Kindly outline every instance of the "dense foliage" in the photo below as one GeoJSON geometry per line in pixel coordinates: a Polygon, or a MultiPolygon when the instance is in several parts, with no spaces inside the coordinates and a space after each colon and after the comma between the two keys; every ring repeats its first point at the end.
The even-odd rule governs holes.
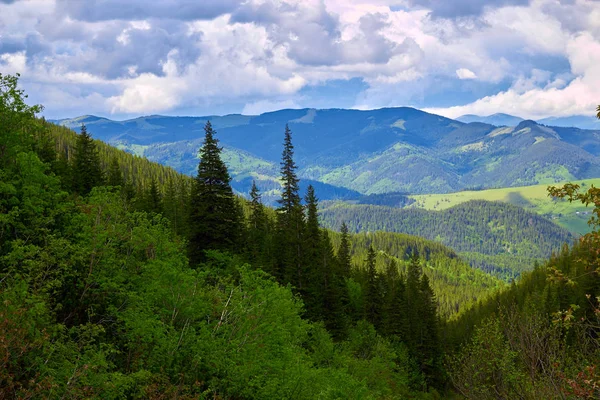
{"type": "MultiPolygon", "coordinates": [[[[1,77],[0,140],[0,317],[0,398],[370,398],[435,397],[435,387],[441,389],[439,325],[435,296],[415,257],[412,279],[404,279],[394,267],[384,274],[372,267],[364,283],[360,271],[339,262],[327,233],[318,226],[315,190],[308,191],[306,208],[298,202],[296,188],[291,184],[290,218],[283,206],[276,216],[260,203],[260,194],[255,189],[252,203],[240,205],[248,215],[238,227],[236,248],[218,248],[220,242],[213,242],[193,265],[187,258],[197,249],[186,245],[196,237],[190,222],[198,212],[188,194],[169,198],[170,180],[159,180],[170,173],[153,165],[154,177],[136,176],[144,173],[134,157],[130,170],[121,167],[132,159],[114,152],[104,158],[101,145],[80,134],[65,148],[64,135],[53,136],[55,130],[34,117],[39,108],[25,105],[15,77],[1,77]],[[420,307],[419,316],[400,331],[389,316],[400,313],[410,301],[420,307]],[[185,202],[179,213],[188,212],[181,225],[174,224],[168,211],[171,200],[185,202]],[[85,147],[86,158],[66,157],[57,148],[70,152],[85,147]],[[297,244],[291,253],[280,252],[290,243],[297,244]],[[80,186],[82,182],[93,182],[92,188],[80,186]],[[375,291],[384,284],[387,292],[375,291]]],[[[216,184],[231,198],[220,157],[210,126],[206,124],[206,140],[200,154],[214,153],[203,158],[192,194],[212,190],[216,184]],[[223,174],[218,180],[202,175],[223,174]]],[[[212,240],[222,234],[222,227],[208,224],[202,233],[212,240]]],[[[202,201],[220,201],[224,197],[206,197],[202,201]]],[[[285,145],[292,148],[289,134],[285,145]]]]}

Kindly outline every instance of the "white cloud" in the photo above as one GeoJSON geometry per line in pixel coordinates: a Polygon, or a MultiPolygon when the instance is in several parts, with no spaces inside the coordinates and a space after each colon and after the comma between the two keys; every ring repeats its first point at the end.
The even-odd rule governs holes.
{"type": "Polygon", "coordinates": [[[600,2],[580,0],[561,2],[554,0],[535,0],[526,5],[521,0],[496,0],[485,7],[463,0],[452,10],[436,0],[285,0],[209,1],[204,9],[192,0],[178,2],[188,13],[176,10],[177,4],[164,0],[139,13],[134,6],[112,11],[96,9],[93,2],[69,8],[76,1],[32,0],[0,5],[0,73],[21,72],[24,86],[45,91],[33,95],[45,101],[48,114],[80,109],[86,113],[115,114],[174,112],[182,108],[210,114],[213,107],[230,103],[253,113],[279,107],[310,106],[310,99],[300,98],[300,91],[310,85],[322,85],[332,80],[359,78],[369,87],[357,96],[355,104],[363,108],[426,104],[427,90],[441,81],[465,87],[500,87],[465,105],[429,109],[454,116],[464,113],[510,112],[528,117],[589,113],[600,100],[600,2]],[[421,8],[409,7],[420,2],[421,8]]]}
{"type": "Polygon", "coordinates": [[[468,79],[476,79],[477,75],[472,71],[466,68],[461,68],[456,70],[456,75],[457,75],[459,79],[463,80],[468,79]]]}
{"type": "Polygon", "coordinates": [[[13,74],[20,73],[26,70],[26,56],[24,51],[16,53],[6,53],[0,55],[0,72],[7,74],[13,74]]]}
{"type": "Polygon", "coordinates": [[[600,101],[600,41],[595,39],[588,33],[583,33],[570,39],[566,46],[572,73],[576,77],[568,83],[561,79],[551,80],[548,71],[533,70],[529,78],[523,78],[516,80],[510,89],[497,94],[485,97],[467,105],[444,108],[429,108],[428,111],[453,118],[466,114],[488,115],[498,112],[513,113],[526,118],[541,118],[549,116],[593,115],[595,107],[600,101]]]}

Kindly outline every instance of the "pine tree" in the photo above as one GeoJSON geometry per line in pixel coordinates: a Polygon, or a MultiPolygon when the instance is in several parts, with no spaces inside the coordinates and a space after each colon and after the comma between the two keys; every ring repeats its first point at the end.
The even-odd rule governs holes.
{"type": "Polygon", "coordinates": [[[388,319],[387,334],[399,341],[404,341],[406,337],[407,323],[407,309],[405,296],[406,294],[406,286],[404,278],[401,274],[396,284],[389,303],[388,319]]]}
{"type": "Polygon", "coordinates": [[[220,156],[221,150],[209,120],[205,126],[205,138],[200,151],[200,161],[198,167],[198,173],[192,185],[190,204],[189,229],[189,254],[191,266],[204,260],[204,249],[234,250],[241,226],[239,218],[239,212],[230,183],[230,177],[226,167],[220,156]]]}
{"type": "MultiPolygon", "coordinates": [[[[302,274],[303,284],[301,293],[306,305],[306,314],[308,318],[315,320],[321,319],[323,315],[323,298],[327,285],[327,281],[328,275],[332,272],[325,269],[327,263],[324,259],[325,246],[322,240],[321,231],[319,227],[318,214],[318,201],[313,186],[309,184],[305,198],[306,208],[306,221],[303,238],[302,249],[302,254],[304,259],[302,265],[302,274]]],[[[330,263],[329,268],[333,268],[333,263],[330,263]]]]}
{"type": "Polygon", "coordinates": [[[145,202],[144,200],[146,211],[156,213],[162,213],[163,210],[162,197],[161,193],[160,193],[155,179],[152,179],[151,183],[148,189],[144,192],[145,202]]]}
{"type": "Polygon", "coordinates": [[[333,247],[327,230],[322,230],[321,253],[321,262],[319,266],[322,275],[323,283],[322,308],[323,320],[327,329],[335,339],[343,339],[346,335],[348,322],[346,317],[344,300],[348,298],[345,280],[340,272],[339,263],[333,252],[333,247]]]}
{"type": "Polygon", "coordinates": [[[248,247],[249,257],[252,264],[260,267],[267,271],[272,273],[272,254],[270,234],[270,225],[262,200],[261,195],[256,185],[255,181],[253,181],[250,193],[250,209],[248,233],[248,247]]]}
{"type": "Polygon", "coordinates": [[[281,216],[285,217],[284,219],[290,220],[301,206],[301,200],[299,194],[299,180],[296,174],[297,167],[293,159],[294,149],[292,142],[292,133],[287,124],[285,126],[284,149],[282,154],[281,171],[283,186],[281,198],[278,202],[280,206],[278,210],[281,216]]]}
{"type": "Polygon", "coordinates": [[[281,166],[281,176],[283,185],[281,199],[279,199],[278,218],[277,254],[278,258],[276,274],[285,282],[291,282],[301,293],[303,289],[302,246],[302,234],[304,230],[304,218],[299,191],[299,180],[296,174],[296,166],[293,159],[294,152],[291,137],[292,133],[286,124],[281,166]]]}
{"type": "Polygon", "coordinates": [[[386,268],[385,274],[382,276],[383,284],[382,286],[385,288],[384,297],[384,306],[382,312],[382,327],[381,332],[383,335],[390,336],[394,335],[392,327],[395,323],[394,319],[396,315],[395,310],[396,305],[395,303],[395,299],[400,283],[400,277],[397,264],[395,260],[391,259],[386,268]]]}
{"type": "Polygon", "coordinates": [[[406,320],[407,324],[406,329],[406,342],[411,354],[415,357],[420,356],[418,354],[421,341],[422,329],[422,321],[420,311],[422,307],[421,290],[421,278],[422,272],[418,255],[416,251],[413,251],[409,263],[407,272],[405,296],[405,301],[407,313],[406,320]]]}
{"type": "Polygon", "coordinates": [[[435,386],[440,382],[440,367],[441,360],[440,356],[441,352],[440,347],[437,307],[435,295],[431,287],[427,276],[423,275],[421,279],[420,291],[421,299],[419,310],[422,325],[421,340],[419,346],[419,360],[421,370],[428,384],[435,386]]]}
{"type": "Polygon", "coordinates": [[[80,195],[87,195],[91,189],[104,183],[104,178],[99,155],[96,145],[91,137],[87,132],[86,126],[82,124],[81,129],[81,133],[78,135],[73,158],[72,176],[73,180],[73,190],[80,195]]]}
{"type": "Polygon", "coordinates": [[[124,183],[123,175],[118,161],[116,157],[112,157],[108,173],[107,181],[107,185],[109,186],[118,187],[116,186],[122,187],[124,183]]]}
{"type": "Polygon", "coordinates": [[[340,245],[338,251],[338,258],[340,265],[341,271],[344,277],[349,277],[351,270],[351,260],[348,227],[343,221],[340,229],[341,235],[341,240],[340,245]]]}
{"type": "Polygon", "coordinates": [[[379,288],[380,284],[378,275],[376,269],[376,254],[372,245],[370,245],[368,251],[366,262],[366,275],[365,306],[365,319],[371,323],[378,329],[381,325],[381,315],[382,303],[381,294],[379,288]]]}

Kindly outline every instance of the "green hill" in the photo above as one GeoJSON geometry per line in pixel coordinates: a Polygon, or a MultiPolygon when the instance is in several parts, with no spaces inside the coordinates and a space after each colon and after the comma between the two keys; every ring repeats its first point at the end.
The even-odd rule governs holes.
{"type": "MultiPolygon", "coordinates": [[[[578,203],[571,203],[563,199],[554,199],[548,195],[548,184],[481,190],[467,190],[458,192],[441,194],[412,195],[408,197],[416,201],[409,206],[411,207],[432,210],[444,210],[462,203],[474,200],[498,201],[517,205],[527,210],[544,216],[561,226],[574,233],[581,234],[589,232],[590,228],[586,221],[589,219],[590,209],[578,203]]],[[[600,186],[600,179],[587,179],[575,181],[585,187],[600,186]]]]}

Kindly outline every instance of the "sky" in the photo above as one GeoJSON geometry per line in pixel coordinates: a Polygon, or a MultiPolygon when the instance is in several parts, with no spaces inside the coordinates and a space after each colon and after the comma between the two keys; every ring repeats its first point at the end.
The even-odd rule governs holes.
{"type": "Polygon", "coordinates": [[[234,113],[255,114],[286,108],[345,108],[368,109],[387,107],[410,106],[453,118],[466,114],[488,115],[500,112],[536,119],[550,116],[595,115],[595,106],[600,103],[600,0],[585,0],[175,0],[0,0],[0,74],[21,74],[20,85],[28,94],[30,102],[44,105],[46,118],[63,118],[91,114],[119,120],[142,115],[218,115],[234,113]]]}

